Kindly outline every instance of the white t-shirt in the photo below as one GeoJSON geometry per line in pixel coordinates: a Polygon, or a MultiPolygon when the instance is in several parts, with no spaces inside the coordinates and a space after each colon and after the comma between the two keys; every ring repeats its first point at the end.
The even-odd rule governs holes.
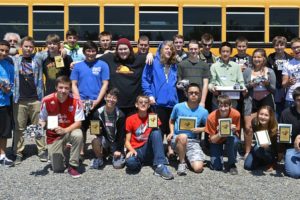
{"type": "Polygon", "coordinates": [[[300,86],[300,60],[297,60],[294,58],[288,62],[284,64],[282,72],[282,75],[286,75],[290,77],[295,77],[297,79],[295,84],[289,87],[287,91],[286,98],[284,98],[288,101],[293,101],[293,97],[292,96],[294,89],[300,86]]]}

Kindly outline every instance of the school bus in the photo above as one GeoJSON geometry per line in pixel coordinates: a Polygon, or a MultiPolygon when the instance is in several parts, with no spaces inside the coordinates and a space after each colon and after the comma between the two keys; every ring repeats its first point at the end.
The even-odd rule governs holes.
{"type": "Polygon", "coordinates": [[[0,38],[7,32],[17,32],[22,36],[29,35],[34,37],[37,41],[42,43],[49,33],[57,33],[62,39],[69,28],[77,30],[81,41],[92,40],[97,41],[99,32],[108,31],[113,34],[113,41],[121,37],[128,37],[133,43],[138,40],[140,34],[144,34],[149,36],[152,46],[163,40],[170,39],[176,34],[180,34],[184,35],[186,41],[193,39],[199,39],[203,33],[208,32],[212,34],[216,42],[229,41],[233,42],[239,36],[243,36],[249,39],[251,47],[269,47],[273,37],[277,35],[284,35],[288,40],[299,36],[300,0],[184,0],[2,0],[0,3],[0,38]]]}

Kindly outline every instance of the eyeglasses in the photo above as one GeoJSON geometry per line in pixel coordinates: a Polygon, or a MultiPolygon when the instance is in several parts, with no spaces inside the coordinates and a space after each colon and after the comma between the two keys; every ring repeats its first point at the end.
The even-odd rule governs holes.
{"type": "Polygon", "coordinates": [[[201,93],[197,92],[188,92],[189,95],[195,95],[197,96],[201,93]]]}
{"type": "Polygon", "coordinates": [[[202,43],[203,46],[207,46],[208,47],[212,46],[212,43],[202,43]]]}
{"type": "Polygon", "coordinates": [[[300,46],[294,46],[296,47],[291,47],[292,50],[296,50],[300,49],[300,46]]]}
{"type": "Polygon", "coordinates": [[[149,101],[138,101],[139,104],[149,104],[149,101]]]}

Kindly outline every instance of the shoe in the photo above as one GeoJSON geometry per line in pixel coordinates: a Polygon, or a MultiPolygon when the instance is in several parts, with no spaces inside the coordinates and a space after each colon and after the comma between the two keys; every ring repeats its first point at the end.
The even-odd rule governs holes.
{"type": "Polygon", "coordinates": [[[91,169],[98,169],[102,166],[103,166],[104,163],[102,158],[95,158],[97,159],[92,159],[90,166],[91,169]]]}
{"type": "Polygon", "coordinates": [[[238,173],[238,172],[237,168],[235,164],[231,165],[229,169],[229,173],[232,175],[237,175],[238,173]]]}
{"type": "Polygon", "coordinates": [[[14,162],[6,157],[4,157],[4,158],[0,160],[0,165],[2,166],[9,167],[13,167],[14,166],[14,162]]]}
{"type": "Polygon", "coordinates": [[[22,160],[22,156],[18,155],[17,155],[15,160],[14,163],[16,165],[17,165],[21,164],[22,160]]]}
{"type": "Polygon", "coordinates": [[[160,164],[160,166],[159,164],[155,170],[154,175],[159,176],[161,176],[163,179],[170,180],[174,178],[173,174],[170,172],[166,165],[162,164],[160,164]]]}
{"type": "Polygon", "coordinates": [[[81,175],[77,170],[75,167],[70,166],[68,169],[68,173],[74,178],[79,178],[81,175]]]}
{"type": "Polygon", "coordinates": [[[47,162],[48,160],[48,156],[46,152],[44,151],[38,155],[39,158],[41,162],[47,162]]]}
{"type": "Polygon", "coordinates": [[[185,163],[180,163],[178,166],[177,173],[180,177],[181,176],[187,175],[186,168],[186,164],[185,163]]]}

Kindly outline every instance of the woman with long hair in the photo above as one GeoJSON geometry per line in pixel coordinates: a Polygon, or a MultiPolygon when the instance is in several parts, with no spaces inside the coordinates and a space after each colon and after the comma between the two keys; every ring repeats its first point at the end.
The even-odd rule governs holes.
{"type": "Polygon", "coordinates": [[[260,146],[257,144],[252,148],[250,152],[247,156],[245,160],[244,167],[247,170],[253,170],[258,168],[259,167],[263,166],[267,166],[267,171],[272,171],[275,163],[276,150],[277,138],[277,130],[278,124],[276,120],[275,113],[272,107],[268,106],[262,106],[258,111],[256,117],[252,119],[251,126],[252,124],[251,133],[252,134],[258,131],[267,131],[270,138],[271,144],[272,145],[260,145],[260,146]]]}
{"type": "MultiPolygon", "coordinates": [[[[177,74],[176,55],[176,51],[172,41],[165,41],[158,47],[157,52],[152,65],[146,64],[143,72],[142,81],[142,87],[144,94],[148,96],[150,100],[150,102],[162,123],[160,127],[162,132],[162,137],[165,133],[167,136],[170,132],[169,125],[170,116],[173,108],[178,101],[177,91],[176,90],[177,74]]],[[[168,149],[168,155],[175,155],[169,144],[168,149]]]]}
{"type": "Polygon", "coordinates": [[[273,70],[267,67],[267,58],[266,53],[264,49],[256,49],[253,53],[252,57],[253,63],[252,68],[247,68],[243,73],[245,84],[247,88],[248,94],[244,99],[244,110],[245,132],[245,159],[249,153],[251,149],[251,145],[253,137],[253,133],[251,131],[251,121],[257,114],[258,109],[262,106],[268,105],[270,107],[275,111],[275,107],[274,96],[276,85],[276,79],[275,74],[273,70]]]}

